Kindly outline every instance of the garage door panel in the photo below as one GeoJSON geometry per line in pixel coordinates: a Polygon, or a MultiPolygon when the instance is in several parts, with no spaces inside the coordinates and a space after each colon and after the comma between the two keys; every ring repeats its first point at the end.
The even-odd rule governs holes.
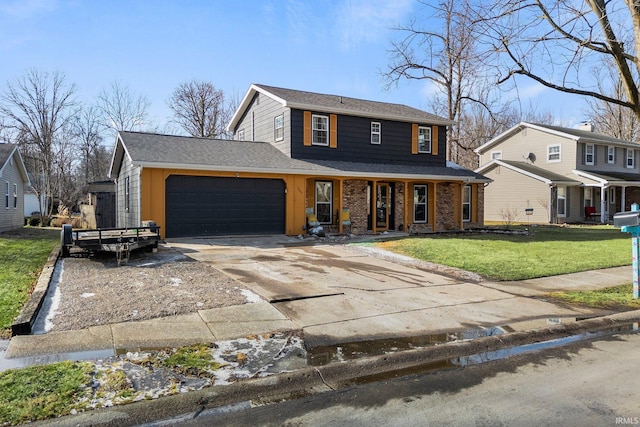
{"type": "Polygon", "coordinates": [[[167,237],[180,237],[204,235],[273,234],[283,234],[285,227],[285,183],[280,179],[255,179],[188,176],[169,176],[166,183],[166,219],[167,237]]]}

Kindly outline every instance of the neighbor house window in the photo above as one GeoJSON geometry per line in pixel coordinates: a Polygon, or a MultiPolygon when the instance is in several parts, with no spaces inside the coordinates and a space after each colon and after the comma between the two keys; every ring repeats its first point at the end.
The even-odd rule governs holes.
{"type": "Polygon", "coordinates": [[[414,223],[427,223],[427,185],[414,185],[414,223]]]}
{"type": "Polygon", "coordinates": [[[502,151],[495,151],[491,152],[491,159],[493,160],[502,159],[502,151]]]}
{"type": "Polygon", "coordinates": [[[237,140],[242,141],[244,140],[245,136],[245,134],[244,129],[239,129],[237,133],[237,140]]]}
{"type": "Polygon", "coordinates": [[[593,189],[589,187],[585,188],[584,189],[584,206],[587,207],[593,206],[593,189]]]}
{"type": "Polygon", "coordinates": [[[381,142],[381,126],[380,122],[371,122],[371,144],[380,144],[381,142]]]}
{"type": "Polygon", "coordinates": [[[315,186],[315,209],[317,218],[320,223],[329,224],[332,222],[332,198],[333,194],[332,189],[332,182],[328,181],[316,181],[315,186]]]}
{"type": "Polygon", "coordinates": [[[616,194],[614,186],[609,189],[609,203],[611,204],[615,204],[616,202],[616,194]]]}
{"type": "Polygon", "coordinates": [[[626,152],[626,167],[629,168],[634,168],[635,166],[635,150],[631,149],[627,149],[626,152]]]}
{"type": "Polygon", "coordinates": [[[471,186],[463,186],[463,190],[462,213],[462,218],[464,222],[471,222],[471,186]]]}
{"type": "Polygon", "coordinates": [[[418,153],[431,153],[431,127],[418,127],[418,153]]]}
{"type": "Polygon", "coordinates": [[[594,145],[592,144],[586,144],[585,147],[585,164],[588,165],[594,165],[594,145]]]}
{"type": "Polygon", "coordinates": [[[561,186],[557,186],[557,213],[559,217],[565,217],[566,215],[566,187],[561,186]]]}
{"type": "Polygon", "coordinates": [[[7,180],[7,182],[5,182],[5,208],[8,209],[9,209],[9,194],[10,184],[7,180]]]}
{"type": "Polygon", "coordinates": [[[611,146],[607,147],[607,162],[611,164],[614,164],[615,162],[615,147],[611,146]]]}
{"type": "Polygon", "coordinates": [[[328,146],[329,116],[312,115],[312,145],[317,145],[328,146]]]}
{"type": "Polygon", "coordinates": [[[125,181],[124,187],[124,191],[125,201],[124,199],[125,207],[125,211],[129,212],[130,206],[130,178],[126,176],[125,181]]]}
{"type": "Polygon", "coordinates": [[[18,203],[18,193],[17,184],[14,184],[13,187],[13,208],[16,209],[17,209],[18,203]]]}
{"type": "Polygon", "coordinates": [[[560,145],[549,145],[548,147],[547,145],[548,162],[559,162],[561,159],[561,149],[560,145]]]}
{"type": "Polygon", "coordinates": [[[276,141],[279,141],[284,139],[284,115],[280,115],[275,117],[274,122],[274,137],[276,141]]]}

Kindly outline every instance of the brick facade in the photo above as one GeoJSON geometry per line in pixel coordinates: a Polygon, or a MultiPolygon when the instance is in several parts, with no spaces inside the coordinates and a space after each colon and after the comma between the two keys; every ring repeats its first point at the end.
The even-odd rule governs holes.
{"type": "Polygon", "coordinates": [[[349,180],[343,182],[343,198],[342,202],[344,207],[349,209],[352,223],[351,228],[351,233],[356,234],[367,234],[368,216],[367,189],[368,183],[366,180],[349,180]]]}

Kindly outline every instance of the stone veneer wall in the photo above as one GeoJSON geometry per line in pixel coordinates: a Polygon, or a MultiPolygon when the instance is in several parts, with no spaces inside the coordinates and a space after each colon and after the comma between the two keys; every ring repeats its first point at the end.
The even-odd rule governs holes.
{"type": "Polygon", "coordinates": [[[455,184],[449,183],[436,183],[436,199],[437,203],[436,210],[436,223],[435,227],[436,231],[441,231],[456,230],[460,228],[454,216],[454,207],[456,202],[455,199],[455,184]]]}
{"type": "Polygon", "coordinates": [[[349,180],[343,182],[343,206],[349,209],[352,224],[351,227],[351,233],[356,234],[366,234],[367,230],[368,211],[367,200],[367,180],[349,180]]]}
{"type": "Polygon", "coordinates": [[[395,202],[393,216],[394,214],[394,223],[396,231],[406,231],[407,226],[404,222],[404,183],[395,183],[395,195],[394,193],[395,202]]]}

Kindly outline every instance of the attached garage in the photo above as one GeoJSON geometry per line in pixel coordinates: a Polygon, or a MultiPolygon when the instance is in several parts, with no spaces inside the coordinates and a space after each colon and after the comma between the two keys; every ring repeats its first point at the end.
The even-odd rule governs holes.
{"type": "Polygon", "coordinates": [[[283,180],[263,178],[241,178],[171,175],[166,180],[165,190],[166,202],[166,237],[212,236],[262,234],[285,234],[285,184],[283,180]]]}

